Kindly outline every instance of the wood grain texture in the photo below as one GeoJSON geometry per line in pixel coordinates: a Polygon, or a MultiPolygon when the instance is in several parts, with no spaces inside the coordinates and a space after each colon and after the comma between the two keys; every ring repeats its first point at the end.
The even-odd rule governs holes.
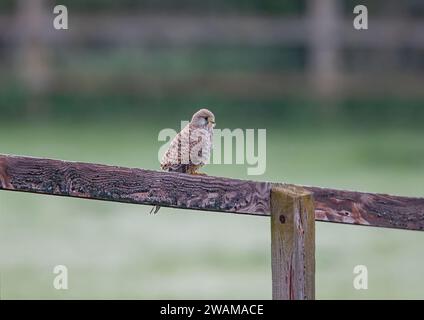
{"type": "Polygon", "coordinates": [[[252,214],[267,214],[269,210],[269,183],[220,178],[215,177],[163,172],[93,164],[24,157],[0,156],[0,189],[93,199],[180,208],[252,214]]]}
{"type": "MultiPolygon", "coordinates": [[[[176,173],[170,173],[93,164],[34,158],[0,155],[0,189],[66,196],[171,207],[261,215],[270,215],[270,191],[274,183],[260,182],[205,176],[194,176],[176,173]]],[[[416,198],[338,190],[305,186],[304,188],[314,194],[315,204],[315,219],[321,221],[413,230],[424,230],[424,198],[416,198]]]]}
{"type": "Polygon", "coordinates": [[[315,201],[315,219],[319,221],[326,221],[339,223],[363,225],[414,230],[424,230],[424,198],[417,198],[388,195],[329,189],[314,187],[303,187],[307,190],[313,193],[315,201]]]}
{"type": "Polygon", "coordinates": [[[279,186],[274,186],[271,191],[271,239],[272,293],[273,299],[280,300],[310,300],[315,299],[315,224],[314,207],[312,194],[299,187],[289,187],[283,185],[279,186]]]}

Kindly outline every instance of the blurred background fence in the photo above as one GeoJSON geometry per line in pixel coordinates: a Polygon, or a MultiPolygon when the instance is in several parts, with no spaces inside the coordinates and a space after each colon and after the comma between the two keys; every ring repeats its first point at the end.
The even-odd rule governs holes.
{"type": "Polygon", "coordinates": [[[391,113],[394,118],[399,116],[395,111],[402,104],[402,114],[410,119],[423,114],[422,108],[424,75],[424,2],[417,0],[400,1],[392,0],[386,1],[378,0],[365,2],[369,10],[369,30],[358,31],[353,28],[353,7],[361,2],[351,0],[253,1],[224,1],[162,0],[89,1],[7,0],[0,3],[0,107],[4,115],[15,116],[24,114],[44,116],[57,113],[76,114],[121,112],[132,114],[149,106],[189,105],[203,103],[225,104],[230,100],[232,105],[244,108],[253,104],[293,112],[297,109],[325,113],[351,109],[366,110],[365,116],[381,117],[381,113],[391,113]],[[66,5],[69,12],[69,31],[54,30],[52,9],[57,3],[66,5]],[[299,108],[299,103],[287,105],[287,99],[315,101],[312,108],[299,108]]]}

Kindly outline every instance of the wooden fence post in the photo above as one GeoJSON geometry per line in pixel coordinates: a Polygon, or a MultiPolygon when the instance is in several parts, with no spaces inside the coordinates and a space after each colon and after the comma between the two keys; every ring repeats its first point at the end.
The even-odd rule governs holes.
{"type": "Polygon", "coordinates": [[[308,300],[315,299],[315,223],[314,204],[312,194],[301,188],[282,185],[275,185],[271,191],[271,237],[272,269],[272,295],[273,299],[282,300],[308,300]]]}

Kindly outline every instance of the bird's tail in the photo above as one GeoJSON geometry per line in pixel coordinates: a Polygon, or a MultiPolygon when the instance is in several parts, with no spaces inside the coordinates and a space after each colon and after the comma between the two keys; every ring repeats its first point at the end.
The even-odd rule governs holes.
{"type": "Polygon", "coordinates": [[[150,212],[150,214],[155,214],[159,211],[161,207],[159,206],[156,206],[152,207],[152,208],[150,212]]]}

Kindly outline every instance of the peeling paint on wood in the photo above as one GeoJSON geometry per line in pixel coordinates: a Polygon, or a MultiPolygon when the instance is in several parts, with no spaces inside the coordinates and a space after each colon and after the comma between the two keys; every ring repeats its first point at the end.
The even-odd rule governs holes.
{"type": "Polygon", "coordinates": [[[424,230],[424,198],[403,197],[390,195],[367,193],[312,187],[304,187],[314,194],[315,204],[315,219],[319,221],[324,221],[353,224],[413,230],[424,230]]]}

